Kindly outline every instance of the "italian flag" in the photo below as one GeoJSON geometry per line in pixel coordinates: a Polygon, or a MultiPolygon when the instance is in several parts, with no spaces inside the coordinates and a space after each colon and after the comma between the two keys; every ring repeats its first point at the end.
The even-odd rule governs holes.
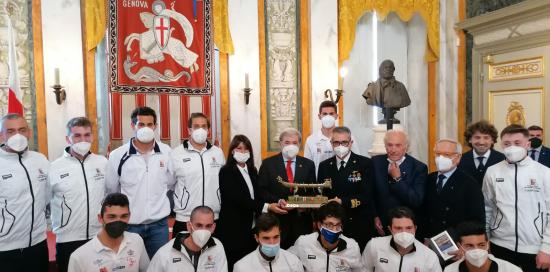
{"type": "Polygon", "coordinates": [[[8,17],[7,23],[8,29],[8,64],[9,72],[8,85],[9,89],[8,100],[8,113],[15,113],[19,114],[23,117],[23,104],[22,102],[23,94],[20,88],[17,60],[15,42],[14,32],[12,26],[11,21],[8,17]]]}

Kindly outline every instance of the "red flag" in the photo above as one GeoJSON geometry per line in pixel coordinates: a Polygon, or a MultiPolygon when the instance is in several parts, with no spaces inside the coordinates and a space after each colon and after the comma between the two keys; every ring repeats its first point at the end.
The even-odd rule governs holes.
{"type": "Polygon", "coordinates": [[[11,20],[7,19],[8,35],[8,57],[9,79],[8,85],[9,89],[8,100],[8,113],[15,113],[19,114],[23,117],[23,105],[22,101],[23,95],[22,91],[20,88],[18,68],[16,54],[15,39],[12,26],[11,24],[11,20]]]}

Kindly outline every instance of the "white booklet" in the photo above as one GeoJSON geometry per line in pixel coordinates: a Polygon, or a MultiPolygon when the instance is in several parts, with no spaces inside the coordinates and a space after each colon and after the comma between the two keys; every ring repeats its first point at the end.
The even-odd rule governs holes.
{"type": "Polygon", "coordinates": [[[435,236],[430,239],[432,246],[437,252],[445,261],[449,259],[453,258],[453,255],[449,255],[448,252],[450,252],[458,250],[458,248],[453,240],[447,231],[443,231],[443,232],[435,236]]]}

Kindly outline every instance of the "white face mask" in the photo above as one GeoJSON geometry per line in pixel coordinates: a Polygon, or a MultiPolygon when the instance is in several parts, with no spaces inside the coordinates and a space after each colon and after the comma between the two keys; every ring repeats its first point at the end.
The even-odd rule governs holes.
{"type": "Polygon", "coordinates": [[[90,151],[91,143],[89,142],[84,141],[76,143],[75,143],[71,145],[71,149],[76,153],[82,156],[84,156],[90,151]]]}
{"type": "Polygon", "coordinates": [[[504,149],[504,154],[506,158],[509,162],[514,163],[518,162],[522,160],[526,157],[527,153],[527,151],[524,147],[516,146],[512,145],[504,149]]]}
{"type": "Polygon", "coordinates": [[[248,152],[242,153],[235,150],[233,154],[233,158],[239,163],[246,163],[250,157],[250,153],[248,152]]]}
{"type": "Polygon", "coordinates": [[[7,140],[6,145],[11,149],[16,152],[21,152],[25,150],[28,146],[28,141],[27,137],[24,136],[18,133],[18,134],[13,135],[7,140]]]}
{"type": "Polygon", "coordinates": [[[208,134],[207,130],[206,130],[202,128],[197,128],[199,129],[193,129],[192,134],[193,135],[191,135],[194,142],[198,144],[203,144],[206,142],[207,138],[207,134],[208,134]]]}
{"type": "Polygon", "coordinates": [[[336,119],[332,116],[330,115],[326,115],[321,118],[322,126],[324,128],[331,128],[335,126],[336,119]]]}
{"type": "Polygon", "coordinates": [[[206,243],[207,243],[211,236],[211,232],[208,230],[204,229],[194,230],[193,228],[193,231],[191,235],[194,243],[201,248],[203,248],[206,243]]]}
{"type": "Polygon", "coordinates": [[[283,147],[282,152],[283,156],[287,159],[294,159],[298,153],[299,151],[299,147],[296,145],[287,145],[283,147]]]}
{"type": "Polygon", "coordinates": [[[446,172],[450,170],[453,166],[453,164],[452,159],[446,157],[439,155],[441,156],[436,157],[435,160],[436,166],[438,171],[441,172],[446,172]]]}
{"type": "Polygon", "coordinates": [[[148,127],[143,127],[139,129],[138,129],[136,133],[136,138],[142,143],[149,143],[154,140],[155,133],[154,133],[153,129],[152,129],[148,127]]]}
{"type": "Polygon", "coordinates": [[[471,264],[478,268],[482,266],[486,261],[488,257],[488,251],[484,249],[473,249],[465,252],[465,259],[471,264]]]}
{"type": "Polygon", "coordinates": [[[334,151],[337,157],[341,159],[345,157],[349,152],[350,148],[341,145],[334,148],[334,151]]]}
{"type": "Polygon", "coordinates": [[[393,235],[393,239],[395,242],[396,243],[403,248],[407,248],[414,243],[415,237],[414,235],[408,232],[400,232],[393,235]]]}

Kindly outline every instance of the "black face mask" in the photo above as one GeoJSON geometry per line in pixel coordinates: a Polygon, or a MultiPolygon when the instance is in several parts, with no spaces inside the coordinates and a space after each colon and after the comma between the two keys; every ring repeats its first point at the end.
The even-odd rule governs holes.
{"type": "Polygon", "coordinates": [[[532,137],[534,138],[530,138],[531,146],[531,148],[535,149],[541,146],[542,144],[542,140],[536,137],[532,137]]]}
{"type": "Polygon", "coordinates": [[[110,237],[113,238],[118,238],[122,235],[124,231],[128,229],[128,223],[121,221],[114,221],[104,225],[105,230],[110,237]]]}

